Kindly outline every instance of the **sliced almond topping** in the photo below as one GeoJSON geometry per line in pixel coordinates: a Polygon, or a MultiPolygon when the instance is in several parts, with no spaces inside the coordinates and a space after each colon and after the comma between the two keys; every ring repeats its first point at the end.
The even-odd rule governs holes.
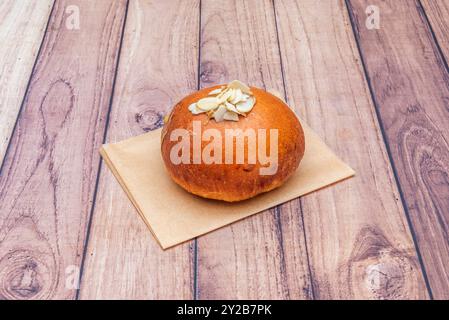
{"type": "Polygon", "coordinates": [[[208,111],[217,108],[220,103],[219,101],[220,100],[215,97],[205,97],[207,98],[200,99],[197,103],[197,107],[201,109],[201,110],[208,111]]]}
{"type": "Polygon", "coordinates": [[[197,103],[191,103],[193,104],[189,105],[188,110],[194,114],[196,115],[199,114],[206,112],[205,111],[200,109],[197,107],[197,103]]]}
{"type": "Polygon", "coordinates": [[[224,115],[227,111],[226,107],[224,105],[220,105],[216,111],[215,111],[213,116],[216,122],[220,122],[224,120],[224,115]]]}
{"type": "Polygon", "coordinates": [[[249,87],[243,83],[237,80],[234,80],[230,82],[227,87],[230,88],[236,89],[240,89],[243,93],[250,94],[251,94],[251,91],[249,87]]]}
{"type": "Polygon", "coordinates": [[[208,93],[210,94],[207,95],[217,95],[221,93],[222,89],[221,88],[217,88],[219,89],[216,89],[208,93]]]}
{"type": "Polygon", "coordinates": [[[239,119],[238,114],[234,113],[235,112],[226,111],[226,112],[223,117],[225,120],[234,121],[239,121],[239,119]]]}
{"type": "Polygon", "coordinates": [[[251,97],[244,101],[237,103],[236,107],[239,112],[243,113],[247,113],[251,111],[255,104],[255,98],[253,97],[251,97]]]}
{"type": "Polygon", "coordinates": [[[235,104],[241,101],[242,100],[242,96],[243,94],[241,90],[240,89],[236,89],[235,88],[234,93],[232,100],[229,101],[233,104],[235,104]]]}
{"type": "Polygon", "coordinates": [[[229,89],[225,91],[222,96],[219,97],[220,103],[222,103],[226,101],[228,101],[228,99],[232,96],[233,92],[233,90],[229,90],[229,89]]]}
{"type": "Polygon", "coordinates": [[[239,81],[235,80],[230,83],[226,86],[222,86],[209,92],[208,96],[199,100],[198,102],[192,104],[187,108],[194,114],[198,114],[206,112],[210,120],[213,117],[217,123],[225,120],[234,121],[239,121],[239,115],[244,116],[251,111],[257,101],[252,94],[249,87],[239,81]]]}
{"type": "Polygon", "coordinates": [[[250,99],[250,95],[244,93],[243,92],[241,101],[246,101],[249,97],[250,99]]]}
{"type": "Polygon", "coordinates": [[[222,89],[221,88],[221,92],[217,95],[217,99],[218,97],[219,99],[226,93],[228,89],[226,88],[222,89]]]}
{"type": "Polygon", "coordinates": [[[225,102],[226,109],[231,112],[238,113],[240,113],[233,104],[229,103],[230,102],[225,102]]]}
{"type": "Polygon", "coordinates": [[[191,111],[195,110],[196,108],[196,103],[193,103],[189,105],[188,110],[191,111]]]}

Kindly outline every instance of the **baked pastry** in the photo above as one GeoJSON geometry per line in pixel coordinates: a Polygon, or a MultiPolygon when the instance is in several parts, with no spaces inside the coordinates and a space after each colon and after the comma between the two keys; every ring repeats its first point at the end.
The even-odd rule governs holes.
{"type": "Polygon", "coordinates": [[[176,183],[189,192],[202,197],[230,202],[245,200],[281,186],[296,170],[304,154],[305,146],[303,129],[294,112],[280,99],[261,89],[249,87],[238,81],[234,81],[229,84],[205,88],[186,97],[177,103],[166,119],[161,138],[161,147],[162,157],[169,175],[176,183]]]}

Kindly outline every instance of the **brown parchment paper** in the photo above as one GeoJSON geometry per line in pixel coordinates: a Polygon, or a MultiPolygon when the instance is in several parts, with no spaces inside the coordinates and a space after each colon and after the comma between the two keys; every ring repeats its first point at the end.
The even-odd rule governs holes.
{"type": "Polygon", "coordinates": [[[235,203],[229,203],[201,198],[188,193],[173,182],[166,172],[160,152],[161,130],[157,130],[116,143],[103,145],[100,152],[105,162],[112,172],[163,249],[171,247],[277,205],[324,187],[354,175],[354,171],[334,154],[315,133],[302,122],[305,134],[306,148],[304,157],[297,171],[284,185],[279,188],[246,201],[235,203]]]}

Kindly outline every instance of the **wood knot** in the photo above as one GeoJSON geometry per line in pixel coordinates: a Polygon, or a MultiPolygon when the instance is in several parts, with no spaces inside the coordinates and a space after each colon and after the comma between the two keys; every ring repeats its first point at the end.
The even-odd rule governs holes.
{"type": "Polygon", "coordinates": [[[414,128],[411,132],[413,136],[418,137],[423,135],[424,131],[422,128],[414,128]]]}
{"type": "Polygon", "coordinates": [[[443,188],[447,188],[449,185],[449,174],[442,169],[440,171],[439,167],[434,169],[430,169],[428,172],[428,176],[433,185],[439,186],[443,188]]]}
{"type": "Polygon", "coordinates": [[[409,105],[407,108],[407,113],[411,114],[416,113],[420,111],[420,106],[417,104],[413,104],[415,105],[409,105]]]}
{"type": "Polygon", "coordinates": [[[159,112],[152,110],[146,110],[141,112],[137,112],[134,117],[135,121],[144,132],[147,132],[152,131],[159,128],[163,126],[163,114],[159,112]]]}
{"type": "Polygon", "coordinates": [[[65,124],[70,118],[70,114],[75,105],[75,93],[73,87],[69,82],[62,79],[60,79],[51,84],[40,105],[40,111],[42,124],[46,134],[51,140],[60,133],[65,124]]]}
{"type": "Polygon", "coordinates": [[[224,83],[227,78],[227,72],[226,68],[223,64],[215,62],[210,61],[206,61],[201,64],[201,72],[200,76],[201,82],[207,84],[211,84],[224,83]]]}
{"type": "Polygon", "coordinates": [[[374,299],[406,299],[411,297],[415,297],[418,290],[426,290],[416,285],[423,285],[416,259],[413,255],[413,248],[409,252],[397,249],[392,244],[382,232],[377,228],[369,226],[362,229],[356,237],[354,248],[347,263],[339,267],[341,277],[340,282],[342,287],[351,295],[355,297],[366,297],[374,299]]]}
{"type": "Polygon", "coordinates": [[[2,257],[0,261],[0,299],[15,300],[19,300],[38,299],[45,298],[44,295],[49,294],[49,290],[45,284],[49,284],[46,280],[52,273],[46,264],[34,257],[32,252],[25,250],[15,250],[2,257]]]}
{"type": "Polygon", "coordinates": [[[368,265],[365,270],[365,284],[375,298],[382,299],[391,299],[395,298],[398,299],[402,297],[402,288],[404,287],[405,279],[405,274],[401,268],[401,261],[396,261],[390,257],[387,262],[382,262],[368,265]]]}

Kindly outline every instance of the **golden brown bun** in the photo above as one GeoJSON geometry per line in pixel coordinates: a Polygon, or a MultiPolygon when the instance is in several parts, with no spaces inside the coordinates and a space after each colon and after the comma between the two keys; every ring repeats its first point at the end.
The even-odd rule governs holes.
{"type": "MultiPolygon", "coordinates": [[[[282,100],[263,90],[251,87],[252,92],[256,99],[256,104],[246,117],[241,116],[238,122],[229,121],[217,122],[213,119],[209,119],[206,114],[193,115],[188,109],[189,105],[208,95],[210,91],[220,86],[216,86],[201,90],[186,97],[174,107],[162,131],[162,144],[161,149],[164,162],[169,174],[175,182],[189,192],[202,197],[232,202],[248,199],[262,193],[275,189],[284,183],[296,170],[304,154],[305,144],[303,130],[296,116],[282,100]],[[170,158],[170,150],[179,141],[170,141],[170,134],[174,129],[181,128],[187,129],[192,137],[193,120],[201,121],[202,131],[211,128],[218,129],[225,138],[224,129],[240,129],[245,130],[249,128],[256,129],[267,129],[267,136],[269,137],[269,129],[278,129],[278,169],[274,175],[261,175],[259,171],[261,163],[248,164],[246,150],[245,154],[245,164],[204,164],[193,164],[193,143],[191,143],[190,164],[173,164],[170,158]]],[[[267,143],[267,153],[269,154],[270,139],[267,143]]],[[[210,142],[202,142],[202,149],[210,142]]],[[[221,154],[225,155],[225,143],[221,154]]],[[[245,151],[248,144],[245,138],[245,151]]]]}

